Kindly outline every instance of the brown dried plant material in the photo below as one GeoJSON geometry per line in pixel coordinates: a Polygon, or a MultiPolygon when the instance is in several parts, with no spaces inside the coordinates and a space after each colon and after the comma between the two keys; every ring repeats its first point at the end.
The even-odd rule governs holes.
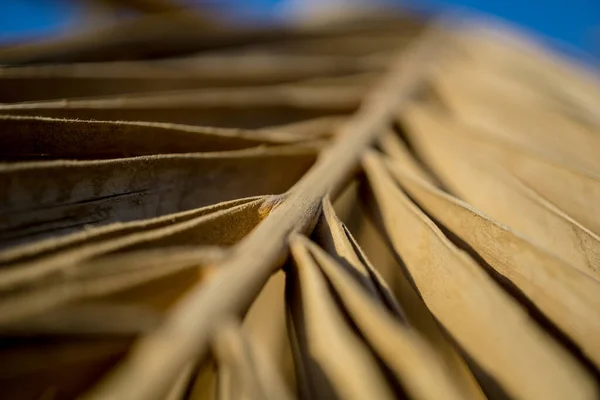
{"type": "Polygon", "coordinates": [[[68,64],[58,65],[26,66],[0,70],[0,102],[9,103],[95,96],[110,96],[136,93],[209,88],[214,87],[248,87],[299,81],[309,79],[334,77],[341,79],[357,74],[380,72],[385,63],[371,57],[325,56],[266,54],[252,54],[244,51],[238,54],[222,55],[213,55],[205,54],[170,60],[68,64]]]}
{"type": "Polygon", "coordinates": [[[447,373],[451,374],[455,384],[463,388],[463,392],[474,395],[480,391],[479,386],[465,361],[443,331],[419,295],[413,287],[404,269],[399,262],[385,235],[372,219],[375,215],[366,215],[370,213],[375,214],[375,206],[367,191],[367,182],[362,181],[348,187],[336,200],[336,212],[348,227],[349,238],[351,238],[350,231],[355,238],[358,245],[379,272],[401,306],[403,313],[408,323],[435,352],[447,373]]]}
{"type": "Polygon", "coordinates": [[[521,34],[515,33],[508,29],[504,29],[500,26],[481,26],[471,25],[469,34],[462,33],[455,36],[457,45],[467,53],[473,62],[481,63],[492,69],[518,77],[520,83],[524,85],[530,85],[539,91],[569,104],[584,118],[597,127],[600,126],[600,120],[597,114],[597,109],[600,102],[600,81],[597,76],[597,72],[564,57],[560,57],[521,34]]]}
{"type": "Polygon", "coordinates": [[[479,387],[465,385],[461,387],[462,383],[453,381],[451,375],[444,369],[444,365],[435,353],[417,333],[388,312],[365,290],[364,286],[353,280],[343,267],[325,253],[323,249],[307,241],[306,245],[317,263],[336,293],[341,298],[341,302],[367,343],[371,346],[378,357],[384,361],[412,398],[419,399],[485,399],[479,387]]]}
{"type": "Polygon", "coordinates": [[[600,234],[600,174],[578,170],[571,168],[567,165],[533,154],[522,148],[487,135],[478,129],[467,126],[440,113],[435,113],[435,119],[442,123],[469,146],[475,153],[484,154],[499,163],[523,182],[584,226],[596,234],[600,234]]]}
{"type": "Polygon", "coordinates": [[[410,139],[419,155],[453,193],[493,219],[507,225],[547,251],[557,255],[569,264],[586,273],[598,278],[600,265],[600,243],[598,237],[516,178],[491,159],[475,152],[461,134],[434,118],[428,108],[414,106],[404,115],[410,139]]]}
{"type": "Polygon", "coordinates": [[[256,88],[232,88],[178,91],[157,93],[147,93],[108,97],[8,104],[0,104],[0,114],[75,119],[115,120],[120,121],[147,121],[220,127],[255,128],[278,125],[331,115],[342,115],[349,114],[356,110],[364,94],[364,87],[316,87],[268,86],[256,88]]]}
{"type": "Polygon", "coordinates": [[[335,121],[327,119],[305,122],[298,126],[294,124],[262,130],[252,130],[204,127],[184,125],[147,122],[130,122],[69,120],[37,117],[0,116],[0,129],[4,133],[0,138],[0,160],[7,161],[62,159],[76,160],[120,158],[149,155],[237,150],[259,146],[269,146],[308,142],[331,134],[331,129],[335,121]]]}
{"type": "Polygon", "coordinates": [[[449,59],[440,65],[439,69],[432,80],[439,91],[448,90],[456,87],[456,83],[460,81],[460,89],[464,89],[468,93],[476,93],[488,101],[494,102],[492,95],[500,98],[499,104],[506,104],[511,108],[518,105],[546,112],[550,111],[572,122],[580,124],[589,129],[594,128],[594,124],[589,121],[583,111],[563,97],[549,91],[540,90],[535,85],[531,85],[528,80],[508,72],[496,69],[492,66],[479,63],[464,55],[453,54],[449,59]],[[485,87],[485,91],[480,90],[485,87]]]}
{"type": "Polygon", "coordinates": [[[181,295],[198,281],[210,277],[209,267],[198,268],[200,264],[211,265],[221,258],[222,253],[213,249],[186,249],[178,248],[170,251],[163,249],[158,252],[134,253],[89,264],[79,276],[73,276],[61,283],[2,300],[0,307],[3,311],[2,318],[2,342],[10,345],[0,350],[3,359],[11,362],[0,369],[0,383],[3,393],[12,398],[40,397],[43,393],[50,391],[60,398],[73,398],[79,395],[103,375],[125,355],[134,337],[144,332],[143,313],[147,314],[155,320],[145,321],[154,325],[181,295]],[[129,324],[137,323],[137,330],[129,331],[116,330],[114,319],[127,316],[114,311],[125,308],[133,311],[129,324]],[[110,316],[100,313],[109,305],[117,308],[111,311],[110,316]],[[196,268],[190,268],[190,258],[196,263],[196,268]],[[66,322],[78,328],[67,330],[66,322]],[[12,333],[19,328],[22,333],[16,337],[12,333]],[[85,312],[73,312],[79,309],[85,312]]]}
{"type": "Polygon", "coordinates": [[[9,324],[0,325],[0,335],[5,336],[28,336],[59,335],[72,336],[78,335],[85,336],[97,336],[101,335],[125,337],[147,333],[158,326],[162,321],[162,315],[151,308],[138,305],[122,304],[105,302],[103,303],[92,303],[74,304],[54,309],[34,317],[20,319],[9,324]]]}
{"type": "MultiPolygon", "coordinates": [[[[230,320],[223,323],[216,331],[213,347],[219,369],[225,366],[231,373],[232,382],[229,386],[227,395],[218,397],[220,399],[241,399],[292,400],[293,396],[283,382],[275,367],[268,361],[260,346],[253,345],[239,323],[230,320]]],[[[219,385],[219,391],[227,389],[219,385]]]]}
{"type": "MultiPolygon", "coordinates": [[[[326,47],[320,41],[338,37],[356,37],[359,33],[366,45],[361,47],[359,53],[371,52],[381,48],[383,33],[395,33],[396,39],[404,37],[412,38],[423,29],[423,21],[415,21],[410,18],[393,16],[390,23],[365,25],[366,21],[361,20],[361,24],[338,26],[332,23],[310,29],[285,27],[278,29],[260,27],[245,29],[208,24],[195,13],[186,11],[179,13],[169,13],[124,20],[119,23],[70,37],[4,48],[0,50],[0,61],[4,64],[44,63],[143,59],[159,56],[170,56],[212,50],[244,50],[250,47],[264,47],[265,43],[269,49],[291,46],[296,42],[306,45],[301,49],[303,53],[309,53],[313,50],[323,55],[322,47],[326,47]],[[373,38],[368,40],[371,31],[373,38]]],[[[353,53],[353,47],[346,42],[337,41],[326,50],[335,54],[353,53]]],[[[384,41],[388,51],[395,49],[390,41],[384,41]]]]}
{"type": "Polygon", "coordinates": [[[365,158],[364,164],[369,181],[373,188],[387,233],[395,249],[404,262],[417,289],[432,312],[464,351],[511,396],[526,399],[596,398],[598,390],[589,374],[574,358],[529,317],[524,309],[510,297],[471,259],[451,243],[434,224],[395,184],[380,157],[370,152],[365,158]]]}
{"type": "MultiPolygon", "coordinates": [[[[342,37],[330,37],[287,41],[278,45],[269,45],[269,48],[287,55],[304,54],[315,56],[362,56],[377,55],[381,53],[390,53],[409,43],[410,38],[404,38],[396,33],[374,33],[370,35],[360,34],[356,35],[348,34],[342,37]],[[346,44],[352,42],[351,46],[346,44]]],[[[257,46],[253,49],[260,49],[266,46],[257,46]]]]}
{"type": "Polygon", "coordinates": [[[313,235],[318,244],[330,254],[334,255],[343,265],[347,266],[347,271],[353,274],[361,283],[368,292],[391,312],[399,318],[404,319],[403,312],[394,297],[391,293],[390,289],[376,269],[371,265],[358,245],[339,219],[336,215],[328,195],[323,200],[321,216],[314,231],[313,235]]]}
{"type": "Polygon", "coordinates": [[[254,199],[250,198],[245,201],[237,200],[186,212],[159,217],[154,219],[112,224],[89,229],[66,236],[59,241],[51,239],[25,246],[8,255],[13,257],[13,262],[0,271],[0,292],[19,289],[23,286],[38,285],[47,280],[52,281],[64,274],[74,275],[85,261],[112,254],[147,249],[158,249],[173,246],[230,246],[236,243],[251,231],[268,213],[269,201],[263,198],[254,199]],[[19,257],[25,261],[14,263],[19,257]]]}
{"type": "MultiPolygon", "coordinates": [[[[185,395],[191,400],[213,400],[217,399],[219,381],[217,376],[220,372],[217,367],[213,359],[207,360],[201,365],[198,368],[192,369],[192,378],[186,387],[185,395]]],[[[185,369],[180,376],[186,373],[185,369]]],[[[188,366],[187,368],[192,368],[188,366]]]]}
{"type": "Polygon", "coordinates": [[[256,349],[257,353],[264,361],[276,369],[284,384],[288,388],[296,388],[294,365],[292,352],[287,323],[287,308],[285,300],[285,291],[286,279],[284,271],[280,270],[272,275],[250,307],[243,320],[243,329],[248,338],[252,343],[252,347],[256,349]]]}
{"type": "Polygon", "coordinates": [[[194,383],[197,371],[192,364],[189,364],[175,381],[172,386],[168,393],[165,397],[165,400],[178,400],[186,397],[190,386],[194,383]]]}
{"type": "MultiPolygon", "coordinates": [[[[185,222],[239,206],[249,204],[251,208],[266,202],[259,212],[266,214],[269,209],[269,205],[276,202],[277,196],[264,198],[260,196],[227,201],[199,208],[154,218],[127,222],[119,222],[97,227],[88,227],[84,230],[60,237],[37,241],[30,244],[12,247],[0,253],[0,265],[7,266],[25,262],[36,261],[44,257],[48,260],[57,253],[62,252],[74,251],[78,253],[87,254],[77,246],[95,245],[100,242],[113,241],[131,234],[160,229],[185,222]]],[[[103,253],[95,251],[90,255],[103,253]]],[[[213,214],[211,220],[215,219],[213,214]]]]}
{"type": "Polygon", "coordinates": [[[220,251],[177,248],[173,250],[163,249],[152,254],[135,253],[120,257],[110,257],[82,266],[78,273],[73,271],[58,283],[52,282],[44,287],[40,287],[8,297],[3,297],[0,308],[6,307],[2,322],[3,337],[19,328],[25,338],[35,335],[38,339],[25,339],[15,350],[20,352],[21,360],[28,351],[35,351],[35,356],[26,367],[17,370],[11,368],[7,378],[2,383],[3,393],[14,393],[14,397],[27,396],[27,392],[40,394],[52,387],[57,396],[74,397],[99,377],[125,353],[133,335],[145,332],[141,331],[126,332],[115,331],[115,318],[129,318],[127,323],[142,323],[142,312],[157,311],[156,318],[166,310],[190,287],[201,279],[206,279],[207,274],[197,268],[190,268],[190,257],[198,264],[202,258],[207,263],[215,263],[222,255],[220,251]],[[95,297],[94,302],[65,307],[65,303],[80,301],[95,297]],[[65,363],[47,363],[55,357],[68,357],[65,363]],[[129,316],[117,311],[127,307],[135,314],[129,316]],[[110,303],[119,308],[102,313],[110,303]],[[46,347],[36,347],[36,340],[46,343],[46,347]],[[34,383],[23,385],[23,379],[34,383]],[[77,328],[71,330],[65,322],[77,328]],[[60,338],[61,333],[68,336],[64,339],[60,338]],[[80,308],[84,312],[73,313],[80,308]],[[187,254],[187,259],[181,260],[187,254]]]}
{"type": "Polygon", "coordinates": [[[132,20],[94,37],[0,50],[1,61],[112,60],[107,62],[0,68],[0,208],[0,358],[0,392],[10,398],[190,399],[203,400],[321,398],[497,398],[598,398],[599,327],[597,207],[599,174],[595,83],[579,77],[571,88],[563,77],[577,73],[565,63],[551,60],[548,70],[527,59],[536,47],[496,45],[434,27],[407,49],[419,27],[386,20],[273,30],[231,30],[225,27],[194,27],[198,20],[182,15],[132,20]],[[404,128],[402,141],[393,131],[396,117],[404,128]],[[401,50],[401,58],[392,64],[392,48],[401,50]],[[170,59],[155,59],[168,54],[186,55],[170,59]],[[466,249],[479,264],[458,249],[466,249]],[[368,149],[374,145],[386,156],[368,149]]]}
{"type": "Polygon", "coordinates": [[[156,217],[233,199],[257,195],[283,193],[308,169],[316,158],[315,149],[300,147],[277,147],[273,148],[257,148],[239,151],[174,155],[161,155],[98,161],[56,161],[6,164],[0,166],[0,203],[2,207],[0,236],[3,240],[3,247],[81,230],[85,226],[98,225],[156,217]],[[279,168],[282,162],[286,163],[285,174],[279,168]],[[42,173],[45,179],[39,179],[42,173]]]}
{"type": "Polygon", "coordinates": [[[600,334],[600,282],[574,269],[557,258],[543,250],[509,228],[491,219],[466,203],[441,191],[411,172],[405,158],[395,158],[386,162],[388,170],[414,200],[433,218],[447,228],[465,242],[499,274],[510,282],[556,325],[573,340],[596,365],[600,365],[600,345],[596,339],[600,334]]]}
{"type": "Polygon", "coordinates": [[[416,174],[421,179],[435,186],[441,186],[435,176],[425,170],[426,167],[414,158],[410,151],[407,147],[405,143],[402,142],[394,131],[389,131],[382,136],[379,140],[379,146],[381,147],[381,151],[391,157],[404,160],[405,167],[409,169],[411,173],[416,174]]]}
{"type": "Polygon", "coordinates": [[[448,90],[452,87],[456,88],[456,82],[460,82],[460,87],[471,93],[485,92],[482,96],[489,97],[491,93],[505,101],[509,101],[521,105],[533,105],[537,108],[548,109],[567,113],[571,110],[565,103],[560,103],[559,99],[549,96],[533,87],[522,82],[512,75],[492,69],[488,66],[475,63],[467,56],[459,52],[448,56],[447,60],[440,64],[432,80],[440,91],[448,90]],[[480,90],[485,86],[485,91],[480,90]]]}
{"type": "Polygon", "coordinates": [[[2,338],[3,345],[0,349],[0,355],[3,361],[0,366],[0,383],[3,397],[7,399],[19,399],[42,398],[52,396],[56,398],[74,398],[80,394],[109,370],[123,357],[135,337],[125,336],[118,337],[104,336],[77,338],[61,336],[54,337],[42,336],[42,337],[2,338]]]}
{"type": "Polygon", "coordinates": [[[399,56],[390,67],[389,71],[365,98],[360,107],[340,128],[332,145],[322,153],[315,165],[293,188],[286,199],[273,209],[269,216],[240,243],[220,267],[220,272],[204,284],[187,293],[161,327],[143,339],[120,367],[112,372],[102,384],[87,395],[92,398],[103,397],[126,397],[132,400],[162,397],[185,366],[191,359],[204,357],[214,324],[223,314],[241,312],[246,309],[273,272],[282,264],[288,252],[288,238],[291,232],[311,230],[320,210],[322,198],[328,193],[337,192],[349,178],[356,167],[363,152],[392,121],[396,112],[406,106],[414,93],[421,88],[430,66],[430,61],[438,53],[440,41],[437,30],[433,29],[399,56]],[[224,297],[224,291],[231,294],[224,297]]]}
{"type": "Polygon", "coordinates": [[[259,130],[261,136],[274,140],[277,139],[290,137],[290,139],[298,140],[302,139],[307,140],[312,140],[327,139],[331,138],[340,127],[345,120],[345,117],[337,116],[329,116],[292,123],[263,128],[259,130]]]}
{"type": "Polygon", "coordinates": [[[289,296],[291,318],[299,353],[294,355],[297,361],[296,368],[302,370],[301,391],[303,388],[302,398],[322,398],[363,399],[367,398],[390,399],[394,397],[381,369],[377,366],[377,361],[368,348],[345,320],[343,313],[336,304],[329,290],[325,279],[311,255],[304,241],[294,237],[291,241],[291,249],[296,265],[293,272],[289,272],[289,296]],[[330,389],[332,394],[327,394],[330,389]]]}
{"type": "Polygon", "coordinates": [[[218,368],[216,379],[217,393],[213,396],[209,397],[218,400],[232,400],[236,398],[242,398],[243,392],[242,394],[241,382],[237,381],[240,377],[235,377],[230,364],[221,362],[218,368]]]}
{"type": "Polygon", "coordinates": [[[0,323],[9,324],[22,318],[34,316],[60,306],[89,299],[100,299],[104,301],[112,301],[146,305],[158,310],[166,310],[190,288],[199,281],[211,276],[214,265],[224,259],[223,249],[211,247],[186,248],[178,247],[173,249],[149,250],[132,252],[121,255],[108,256],[80,264],[73,273],[55,281],[44,282],[37,286],[28,287],[23,290],[9,293],[0,298],[0,310],[4,311],[0,318],[0,323]]]}
{"type": "MultiPolygon", "coordinates": [[[[376,81],[380,74],[377,72],[364,72],[355,74],[332,77],[315,77],[292,83],[292,86],[301,88],[324,87],[344,87],[363,88],[363,90],[368,90],[376,81]]],[[[391,60],[382,60],[384,64],[391,60]]],[[[375,60],[379,60],[378,56],[375,60]]]]}
{"type": "MultiPolygon", "coordinates": [[[[600,175],[600,163],[597,154],[600,149],[600,139],[596,131],[580,124],[557,112],[541,107],[524,107],[510,99],[495,95],[492,91],[483,90],[479,87],[473,87],[451,79],[434,79],[434,86],[454,114],[468,125],[481,129],[483,133],[523,148],[530,152],[560,163],[569,167],[600,175]]],[[[439,77],[445,76],[440,72],[439,77]]]]}

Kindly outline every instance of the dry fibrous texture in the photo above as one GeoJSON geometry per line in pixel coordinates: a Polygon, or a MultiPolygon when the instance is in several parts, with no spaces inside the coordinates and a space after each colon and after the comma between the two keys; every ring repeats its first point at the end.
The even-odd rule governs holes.
{"type": "Polygon", "coordinates": [[[101,98],[58,100],[50,100],[42,102],[30,102],[0,105],[0,113],[8,115],[39,116],[54,118],[131,121],[142,121],[149,120],[165,123],[200,125],[223,127],[259,128],[333,115],[344,115],[352,113],[357,107],[364,92],[364,87],[294,87],[275,87],[184,90],[175,92],[124,95],[117,98],[101,98]]]}
{"type": "Polygon", "coordinates": [[[310,145],[333,133],[334,125],[344,117],[327,117],[263,129],[253,130],[230,128],[220,128],[149,122],[137,122],[84,120],[76,119],[71,120],[37,117],[1,116],[0,123],[3,133],[0,144],[0,160],[5,161],[23,161],[65,159],[73,160],[110,159],[150,155],[190,153],[202,153],[244,149],[261,146],[270,146],[300,143],[310,145]]]}
{"type": "Polygon", "coordinates": [[[3,248],[57,235],[61,235],[77,231],[81,228],[162,216],[228,200],[256,195],[285,192],[308,169],[315,159],[315,149],[281,147],[259,148],[221,153],[146,156],[100,161],[58,161],[19,163],[0,166],[1,195],[5,202],[1,215],[3,248]],[[285,173],[277,170],[284,160],[288,161],[285,173]]]}
{"type": "Polygon", "coordinates": [[[236,30],[182,11],[146,16],[76,38],[0,50],[0,87],[0,358],[0,397],[8,399],[271,399],[597,399],[600,395],[600,197],[599,130],[600,84],[593,73],[504,28],[428,23],[398,17],[286,29],[236,30]]]}

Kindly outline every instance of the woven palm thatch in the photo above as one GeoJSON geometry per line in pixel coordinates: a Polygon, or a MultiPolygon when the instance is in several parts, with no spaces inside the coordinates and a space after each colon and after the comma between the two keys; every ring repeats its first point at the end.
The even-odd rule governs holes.
{"type": "Polygon", "coordinates": [[[93,35],[0,51],[0,59],[7,64],[28,64],[0,69],[0,335],[0,392],[3,399],[254,399],[590,399],[599,397],[600,337],[600,85],[590,73],[520,37],[474,25],[450,26],[390,18],[350,25],[245,32],[198,28],[194,17],[177,15],[169,18],[146,17],[93,35]]]}

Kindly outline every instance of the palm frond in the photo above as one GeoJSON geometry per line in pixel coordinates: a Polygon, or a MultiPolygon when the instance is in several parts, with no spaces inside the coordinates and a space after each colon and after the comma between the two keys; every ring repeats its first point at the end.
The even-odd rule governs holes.
{"type": "Polygon", "coordinates": [[[0,388],[1,398],[178,399],[501,399],[596,399],[600,394],[600,192],[599,135],[600,84],[595,74],[504,28],[482,28],[479,24],[454,25],[395,16],[354,24],[240,31],[204,23],[188,13],[142,16],[107,30],[54,42],[1,49],[0,92],[0,388]]]}

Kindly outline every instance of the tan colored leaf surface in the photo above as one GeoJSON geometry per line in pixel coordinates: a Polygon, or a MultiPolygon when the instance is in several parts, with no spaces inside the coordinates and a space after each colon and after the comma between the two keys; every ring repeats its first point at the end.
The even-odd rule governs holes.
{"type": "Polygon", "coordinates": [[[260,197],[246,202],[236,201],[228,202],[217,205],[149,220],[136,221],[127,223],[118,223],[91,229],[63,237],[59,243],[50,239],[39,245],[26,246],[12,255],[27,255],[28,260],[14,263],[0,271],[0,290],[14,290],[23,285],[38,284],[54,277],[59,278],[61,274],[72,274],[86,261],[103,256],[145,249],[158,249],[173,246],[230,246],[235,244],[253,229],[269,212],[269,203],[260,197]]]}
{"type": "Polygon", "coordinates": [[[380,158],[372,152],[365,159],[365,167],[378,202],[386,229],[394,248],[405,263],[415,284],[428,307],[450,334],[478,365],[494,378],[509,395],[523,399],[554,398],[593,398],[599,394],[593,380],[576,360],[527,315],[526,311],[496,285],[476,263],[452,244],[442,233],[393,182],[380,158]]]}
{"type": "Polygon", "coordinates": [[[9,164],[0,166],[1,239],[4,247],[43,238],[77,231],[87,226],[155,217],[229,200],[257,195],[284,193],[308,169],[315,159],[315,150],[307,148],[279,147],[275,148],[258,148],[232,152],[200,154],[146,156],[133,158],[97,161],[57,161],[9,164]],[[286,163],[285,173],[279,168],[282,162],[286,163]],[[44,179],[40,181],[40,174],[44,174],[44,179]]]}
{"type": "MultiPolygon", "coordinates": [[[[293,396],[283,382],[275,367],[269,362],[261,347],[252,343],[242,329],[240,323],[224,322],[216,332],[213,346],[219,367],[224,366],[230,371],[233,379],[230,396],[218,398],[222,399],[247,399],[284,400],[291,400],[293,396]]],[[[225,388],[219,387],[219,391],[225,388]]]]}
{"type": "Polygon", "coordinates": [[[497,161],[507,170],[511,172],[524,183],[597,235],[600,233],[600,174],[574,169],[569,166],[551,159],[540,157],[521,148],[483,134],[479,129],[466,126],[439,113],[435,113],[435,118],[463,140],[476,154],[484,154],[497,161]]]}
{"type": "Polygon", "coordinates": [[[270,137],[271,134],[276,138],[281,136],[284,134],[289,135],[297,139],[317,139],[330,138],[339,128],[345,119],[345,117],[333,116],[327,116],[329,117],[324,117],[271,127],[267,127],[260,130],[262,136],[270,137]]]}
{"type": "Polygon", "coordinates": [[[0,48],[0,93],[0,359],[0,392],[3,398],[168,400],[323,399],[591,399],[599,397],[600,338],[600,223],[597,216],[600,197],[599,81],[585,70],[516,35],[476,25],[469,31],[445,21],[424,24],[393,15],[346,14],[347,19],[325,23],[318,17],[299,25],[270,28],[232,27],[187,12],[127,18],[114,26],[62,39],[0,48]]]}
{"type": "Polygon", "coordinates": [[[455,54],[451,55],[448,60],[440,65],[433,81],[436,85],[438,90],[442,91],[452,88],[456,88],[456,82],[460,82],[460,88],[469,93],[478,93],[488,100],[492,96],[501,98],[502,103],[506,103],[539,109],[556,112],[574,122],[586,124],[584,117],[579,109],[563,97],[554,95],[551,91],[540,90],[530,81],[508,71],[503,71],[485,63],[479,63],[465,54],[460,54],[460,50],[455,54]]]}
{"type": "Polygon", "coordinates": [[[565,333],[571,337],[596,364],[600,365],[600,347],[596,339],[600,334],[600,282],[572,268],[533,244],[507,227],[491,219],[462,201],[442,192],[417,176],[404,166],[406,160],[397,158],[387,164],[391,173],[418,204],[422,207],[434,218],[463,240],[497,272],[512,283],[565,333]]]}
{"type": "Polygon", "coordinates": [[[273,209],[267,218],[241,242],[220,267],[220,272],[203,284],[197,286],[182,298],[168,320],[160,328],[145,336],[123,364],[87,396],[92,397],[126,397],[132,400],[138,399],[161,398],[166,394],[181,371],[192,359],[205,357],[214,322],[223,314],[244,312],[271,275],[284,261],[289,252],[288,241],[290,233],[311,231],[316,221],[323,197],[328,193],[339,190],[357,167],[362,154],[384,128],[393,121],[395,113],[407,106],[414,93],[421,88],[429,69],[431,59],[435,57],[441,45],[439,32],[432,29],[393,62],[388,71],[363,101],[358,111],[341,126],[331,147],[325,150],[313,168],[294,186],[286,200],[273,209]]]}
{"type": "Polygon", "coordinates": [[[411,396],[416,399],[438,399],[442,398],[453,399],[484,399],[482,392],[472,387],[460,387],[460,383],[452,381],[451,375],[444,370],[442,362],[426,342],[419,337],[417,333],[385,311],[357,282],[352,280],[349,273],[343,272],[343,267],[337,263],[320,248],[312,243],[308,243],[307,246],[324,274],[332,285],[360,332],[375,352],[390,368],[411,396]]]}
{"type": "Polygon", "coordinates": [[[287,309],[285,301],[285,287],[286,279],[284,271],[279,271],[273,274],[253,303],[244,318],[243,329],[259,356],[264,358],[264,362],[276,369],[286,387],[290,389],[296,387],[294,366],[292,352],[287,323],[287,309]]]}
{"type": "MultiPolygon", "coordinates": [[[[79,264],[77,273],[72,270],[64,282],[56,284],[51,282],[45,287],[2,299],[0,308],[5,307],[10,311],[3,314],[3,322],[29,315],[24,321],[19,320],[4,326],[11,332],[19,329],[28,331],[44,329],[47,333],[57,322],[62,321],[61,329],[73,334],[81,330],[76,327],[86,324],[97,333],[113,328],[109,320],[96,313],[65,314],[69,307],[47,312],[47,308],[59,306],[67,302],[79,301],[92,297],[100,297],[102,301],[118,302],[159,310],[166,309],[199,279],[206,275],[191,267],[200,262],[198,251],[192,259],[185,259],[185,249],[170,253],[164,249],[153,254],[134,252],[121,258],[113,256],[95,263],[79,264]],[[90,317],[100,325],[95,328],[87,322],[90,317]],[[33,314],[43,312],[41,318],[33,314]],[[73,329],[64,323],[74,324],[73,329]],[[57,321],[55,315],[63,317],[57,321]]],[[[220,205],[193,212],[200,217],[180,217],[179,225],[192,222],[186,234],[182,237],[185,241],[175,239],[175,243],[191,242],[203,236],[210,241],[226,241],[234,231],[244,235],[245,223],[253,218],[247,218],[253,213],[260,217],[258,209],[262,203],[261,199],[252,201],[233,201],[229,208],[220,205]],[[192,234],[194,229],[204,229],[204,234],[199,236],[192,234]]],[[[184,232],[175,225],[155,229],[155,233],[146,229],[138,233],[131,229],[141,228],[130,223],[128,229],[99,229],[98,235],[91,232],[87,239],[93,243],[87,246],[89,251],[86,256],[85,246],[71,240],[71,251],[64,251],[54,258],[54,265],[58,268],[64,268],[67,259],[79,261],[93,253],[125,245],[133,240],[154,237],[153,242],[162,241],[176,232],[184,232]]],[[[37,266],[43,269],[53,265],[47,257],[41,259],[37,266]]],[[[15,272],[35,272],[40,271],[16,266],[15,272]]],[[[110,318],[118,318],[119,314],[112,312],[110,318]]],[[[138,311],[136,318],[141,318],[138,311]]],[[[87,348],[81,351],[91,351],[87,348]]]]}
{"type": "Polygon", "coordinates": [[[147,121],[220,127],[255,128],[278,125],[331,115],[342,115],[352,113],[358,106],[365,90],[360,87],[315,87],[311,88],[276,86],[253,88],[233,88],[177,91],[160,93],[146,93],[116,97],[48,101],[0,105],[0,114],[75,119],[115,120],[120,121],[147,121]]]}
{"type": "Polygon", "coordinates": [[[212,247],[187,248],[177,247],[157,250],[146,250],[110,256],[80,264],[71,275],[67,274],[61,279],[53,280],[38,286],[33,286],[21,291],[10,292],[0,298],[0,323],[7,324],[69,303],[98,298],[108,301],[123,302],[148,306],[158,310],[166,310],[190,288],[196,283],[211,275],[214,265],[223,259],[224,254],[221,249],[212,247]]]}
{"type": "Polygon", "coordinates": [[[4,133],[0,137],[0,159],[5,161],[64,159],[77,160],[118,158],[161,154],[206,152],[243,149],[264,145],[278,145],[309,141],[331,133],[330,123],[326,120],[304,122],[301,127],[274,127],[267,131],[204,127],[159,123],[69,120],[35,117],[0,116],[0,130],[4,133]]]}
{"type": "Polygon", "coordinates": [[[405,270],[394,251],[390,246],[383,230],[373,220],[376,207],[371,197],[367,192],[367,182],[360,181],[352,184],[340,195],[335,204],[335,210],[348,228],[349,237],[355,236],[358,245],[379,272],[400,304],[409,325],[414,328],[435,352],[456,384],[464,388],[465,392],[474,393],[479,391],[478,384],[463,358],[427,308],[419,294],[415,291],[405,270]]]}
{"type": "Polygon", "coordinates": [[[59,398],[73,398],[80,394],[96,381],[122,358],[133,341],[133,337],[124,337],[118,338],[110,337],[78,338],[59,336],[57,337],[2,338],[5,343],[11,342],[11,346],[2,346],[0,353],[3,361],[0,365],[0,383],[3,398],[10,399],[42,398],[52,396],[59,398]]]}
{"type": "Polygon", "coordinates": [[[28,318],[21,319],[8,324],[0,325],[0,335],[9,336],[80,335],[84,337],[92,337],[101,335],[110,336],[120,336],[124,337],[146,333],[158,326],[162,321],[162,315],[148,308],[135,305],[108,303],[91,303],[89,304],[77,304],[59,308],[28,318]]]}
{"type": "MultiPolygon", "coordinates": [[[[524,106],[504,97],[495,95],[493,91],[484,90],[479,86],[461,85],[462,81],[446,78],[434,80],[434,85],[450,108],[466,124],[482,129],[483,133],[499,139],[522,147],[535,154],[539,154],[570,166],[597,174],[600,173],[600,163],[597,154],[600,149],[600,138],[595,130],[579,124],[558,112],[540,107],[524,106]]],[[[440,78],[445,75],[440,73],[440,78]]]]}
{"type": "Polygon", "coordinates": [[[296,265],[295,272],[289,277],[290,307],[293,327],[301,353],[294,356],[301,359],[295,368],[301,369],[307,381],[299,383],[305,386],[306,393],[302,393],[302,398],[325,398],[358,399],[370,398],[387,399],[393,398],[392,392],[386,381],[371,352],[345,321],[343,314],[336,304],[327,287],[326,281],[308,250],[304,241],[300,238],[292,238],[291,249],[296,265]],[[331,394],[327,395],[329,389],[331,394]]]}
{"type": "Polygon", "coordinates": [[[520,78],[520,82],[525,85],[531,85],[548,95],[556,97],[571,104],[584,118],[596,126],[600,126],[600,121],[597,114],[597,108],[600,103],[600,84],[596,71],[573,61],[565,57],[561,57],[522,34],[516,33],[502,27],[490,25],[486,27],[480,24],[471,26],[470,34],[457,35],[458,42],[474,62],[482,63],[496,70],[504,71],[520,78]]]}
{"type": "Polygon", "coordinates": [[[381,137],[378,144],[381,146],[383,152],[393,158],[403,159],[405,167],[411,171],[411,172],[417,175],[422,179],[436,186],[437,186],[437,183],[433,176],[424,170],[425,167],[421,164],[412,156],[410,151],[402,141],[397,136],[392,130],[381,137]]]}
{"type": "Polygon", "coordinates": [[[342,265],[346,266],[348,272],[353,273],[369,293],[376,298],[378,302],[384,304],[399,317],[403,318],[403,312],[391,293],[389,288],[378,272],[373,267],[366,258],[354,240],[336,215],[328,195],[323,201],[321,216],[313,234],[318,244],[330,254],[334,255],[342,265]]]}
{"type": "Polygon", "coordinates": [[[548,251],[552,252],[574,267],[595,277],[599,277],[600,259],[600,242],[597,236],[571,218],[540,195],[510,174],[490,158],[476,152],[456,129],[440,123],[427,108],[414,106],[405,116],[411,140],[414,144],[418,153],[453,193],[499,222],[507,225],[548,251]]]}
{"type": "Polygon", "coordinates": [[[186,388],[186,393],[190,400],[217,400],[218,382],[217,369],[214,360],[208,360],[198,367],[192,370],[192,377],[191,381],[186,388]]]}
{"type": "Polygon", "coordinates": [[[0,70],[0,102],[9,103],[95,96],[104,96],[137,93],[194,89],[202,89],[212,87],[242,87],[275,84],[319,77],[335,77],[365,73],[367,71],[380,70],[384,63],[364,57],[325,56],[266,54],[248,54],[242,53],[229,55],[207,54],[179,58],[173,60],[91,63],[27,66],[0,70]]]}
{"type": "Polygon", "coordinates": [[[86,254],[78,246],[85,246],[121,238],[131,234],[160,229],[172,225],[178,224],[233,208],[250,203],[258,205],[266,201],[263,211],[267,212],[271,204],[275,204],[278,196],[271,197],[251,197],[228,201],[190,210],[149,219],[126,222],[118,222],[102,226],[85,228],[85,230],[59,237],[55,237],[20,246],[12,247],[0,253],[0,262],[2,266],[18,263],[36,261],[47,256],[46,261],[57,253],[69,251],[86,254]]]}

